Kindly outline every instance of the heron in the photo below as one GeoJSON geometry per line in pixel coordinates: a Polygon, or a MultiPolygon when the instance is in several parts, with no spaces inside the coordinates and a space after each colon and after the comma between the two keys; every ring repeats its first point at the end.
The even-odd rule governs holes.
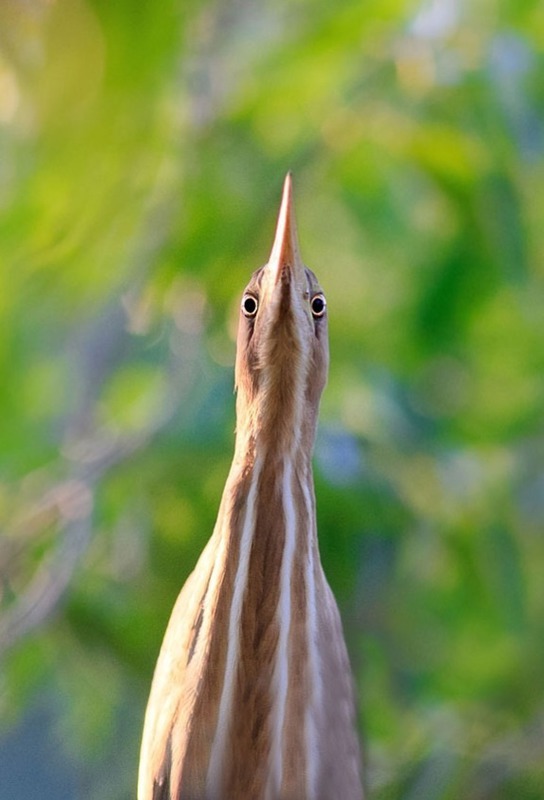
{"type": "Polygon", "coordinates": [[[272,252],[266,265],[254,272],[243,294],[240,307],[235,369],[236,399],[236,435],[233,461],[225,486],[214,531],[175,603],[157,662],[145,716],[138,780],[138,800],[363,800],[353,681],[338,607],[323,570],[318,549],[312,459],[320,398],[327,379],[329,359],[326,298],[314,273],[301,262],[294,210],[291,174],[286,175],[272,252]]]}

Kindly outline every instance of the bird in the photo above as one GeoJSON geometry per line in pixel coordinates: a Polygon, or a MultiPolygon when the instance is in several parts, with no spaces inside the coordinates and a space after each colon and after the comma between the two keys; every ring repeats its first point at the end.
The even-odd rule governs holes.
{"type": "Polygon", "coordinates": [[[361,755],[357,730],[354,686],[338,607],[323,570],[318,547],[312,461],[320,398],[328,377],[329,354],[326,298],[316,276],[301,260],[294,210],[292,175],[286,175],[273,245],[269,261],[252,275],[241,299],[235,361],[236,425],[234,456],[223,493],[214,531],[175,603],[155,668],[143,729],[138,778],[138,800],[363,800],[361,755]]]}

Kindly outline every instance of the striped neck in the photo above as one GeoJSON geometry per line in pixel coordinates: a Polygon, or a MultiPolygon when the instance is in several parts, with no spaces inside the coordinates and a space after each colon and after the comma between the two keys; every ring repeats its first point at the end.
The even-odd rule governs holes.
{"type": "Polygon", "coordinates": [[[312,765],[313,709],[320,684],[315,651],[315,580],[317,560],[314,492],[310,458],[300,450],[296,460],[288,456],[282,458],[275,452],[257,456],[252,464],[234,465],[226,487],[216,531],[225,549],[225,578],[220,600],[229,611],[216,622],[212,635],[212,647],[224,643],[223,679],[219,697],[215,732],[210,750],[206,789],[209,797],[242,797],[313,796],[308,786],[315,778],[315,769],[312,765]],[[285,731],[293,731],[292,739],[285,731]]]}

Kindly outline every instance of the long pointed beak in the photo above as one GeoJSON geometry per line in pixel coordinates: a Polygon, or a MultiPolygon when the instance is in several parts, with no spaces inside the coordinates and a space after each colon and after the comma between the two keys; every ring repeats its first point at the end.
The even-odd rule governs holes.
{"type": "Polygon", "coordinates": [[[300,257],[297,231],[294,210],[292,180],[290,171],[285,179],[281,204],[278,219],[273,247],[267,267],[270,272],[272,285],[276,285],[282,282],[287,283],[293,282],[301,286],[305,285],[305,278],[304,267],[300,257]]]}

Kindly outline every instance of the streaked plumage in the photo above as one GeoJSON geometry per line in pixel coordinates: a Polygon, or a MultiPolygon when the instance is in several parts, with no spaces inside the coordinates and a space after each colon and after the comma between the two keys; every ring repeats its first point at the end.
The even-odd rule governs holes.
{"type": "Polygon", "coordinates": [[[328,339],[325,301],[315,275],[300,261],[292,201],[291,178],[287,176],[272,254],[267,265],[254,273],[242,299],[237,345],[237,428],[235,453],[212,536],[178,598],[165,635],[154,678],[146,714],[141,753],[138,800],[362,800],[358,741],[355,731],[352,680],[337,606],[323,572],[318,551],[311,461],[319,402],[328,372],[328,339]]]}

